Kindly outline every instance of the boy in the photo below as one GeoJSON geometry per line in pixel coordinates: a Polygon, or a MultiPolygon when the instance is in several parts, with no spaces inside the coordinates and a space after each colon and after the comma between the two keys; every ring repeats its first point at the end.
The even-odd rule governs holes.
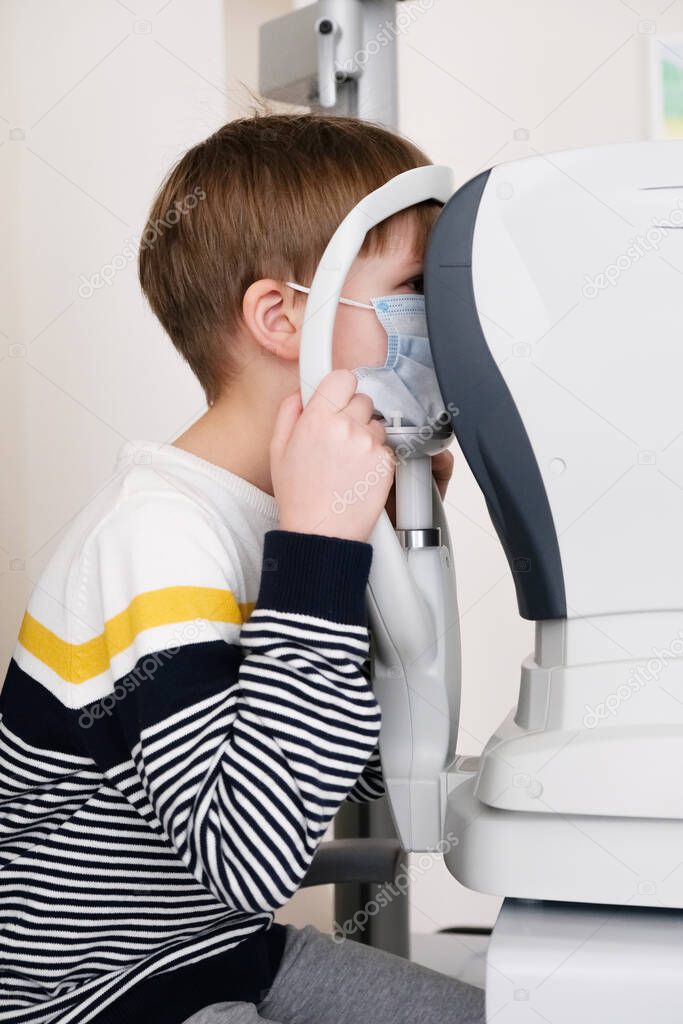
{"type": "MultiPolygon", "coordinates": [[[[308,284],[329,238],[346,213],[361,197],[401,171],[430,162],[414,145],[361,121],[307,116],[249,118],[230,123],[181,158],[156,197],[140,252],[140,281],[152,308],[205,389],[209,410],[172,444],[128,441],[122,448],[113,480],[74,521],[32,595],[1,696],[3,753],[0,884],[3,911],[0,1021],[52,1024],[183,1024],[234,1024],[267,1020],[287,1024],[337,1024],[367,1015],[377,1021],[483,1021],[483,992],[388,954],[305,929],[273,923],[273,912],[299,888],[320,841],[343,800],[370,801],[383,793],[377,746],[382,715],[367,678],[366,586],[372,551],[367,538],[389,495],[392,471],[340,514],[332,499],[391,458],[369,397],[357,393],[352,367],[385,360],[386,336],[372,312],[340,304],[334,339],[335,368],[303,411],[298,394],[298,349],[305,299],[285,282],[308,284]]],[[[434,209],[424,204],[373,231],[347,279],[344,295],[354,300],[420,289],[421,254],[434,209]]]]}

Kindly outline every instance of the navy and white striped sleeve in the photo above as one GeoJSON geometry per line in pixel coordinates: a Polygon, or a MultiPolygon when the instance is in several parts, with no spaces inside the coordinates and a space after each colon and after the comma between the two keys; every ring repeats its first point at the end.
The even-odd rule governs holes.
{"type": "Polygon", "coordinates": [[[362,773],[346,798],[351,803],[367,803],[377,800],[385,794],[385,787],[380,757],[379,747],[376,747],[365,766],[362,773]]]}
{"type": "MultiPolygon", "coordinates": [[[[379,744],[372,753],[361,774],[346,799],[353,803],[368,803],[376,800],[383,796],[386,792],[380,756],[379,744]]],[[[368,660],[364,663],[363,670],[366,679],[370,682],[371,674],[371,668],[370,661],[368,660]]]]}
{"type": "Polygon", "coordinates": [[[259,595],[251,615],[237,627],[228,623],[236,605],[225,572],[215,570],[215,541],[198,516],[188,518],[170,549],[164,525],[132,531],[123,547],[119,540],[98,546],[98,562],[103,594],[109,597],[105,635],[130,644],[119,658],[112,658],[113,680],[129,682],[154,651],[155,666],[114,702],[112,713],[86,734],[95,758],[105,763],[109,779],[132,801],[151,810],[192,875],[226,905],[248,913],[271,911],[284,904],[301,885],[317,848],[341,804],[354,790],[378,743],[382,713],[363,668],[370,647],[365,618],[365,592],[372,554],[370,544],[277,530],[266,533],[259,595]],[[198,637],[181,631],[170,650],[163,631],[169,615],[176,621],[200,623],[198,637]],[[140,564],[164,566],[166,586],[152,590],[138,578],[140,564]],[[223,610],[205,614],[208,601],[223,610]],[[175,580],[174,566],[184,569],[184,578],[175,580]]]}

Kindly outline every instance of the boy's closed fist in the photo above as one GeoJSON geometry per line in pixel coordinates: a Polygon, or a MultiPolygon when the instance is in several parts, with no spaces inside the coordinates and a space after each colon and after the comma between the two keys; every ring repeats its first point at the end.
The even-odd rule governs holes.
{"type": "Polygon", "coordinates": [[[278,414],[270,447],[271,472],[274,494],[279,506],[280,529],[360,541],[367,541],[380,514],[384,508],[394,475],[394,453],[385,443],[384,425],[372,418],[373,404],[368,396],[356,393],[357,380],[350,370],[336,370],[325,376],[304,410],[298,391],[283,401],[278,414]]]}

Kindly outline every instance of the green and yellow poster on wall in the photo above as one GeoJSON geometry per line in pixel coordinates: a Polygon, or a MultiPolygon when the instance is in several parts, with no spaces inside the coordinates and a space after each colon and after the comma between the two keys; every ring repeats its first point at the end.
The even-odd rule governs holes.
{"type": "Polygon", "coordinates": [[[651,40],[651,69],[652,115],[651,134],[654,139],[683,139],[683,34],[672,36],[653,36],[651,40]]]}

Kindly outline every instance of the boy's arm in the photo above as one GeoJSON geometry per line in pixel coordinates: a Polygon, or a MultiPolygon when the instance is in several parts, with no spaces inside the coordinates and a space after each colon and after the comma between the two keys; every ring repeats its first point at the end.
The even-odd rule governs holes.
{"type": "Polygon", "coordinates": [[[356,782],[346,799],[354,803],[367,803],[378,799],[385,794],[385,787],[380,758],[379,747],[376,747],[365,766],[361,775],[356,782]]]}
{"type": "MultiPolygon", "coordinates": [[[[386,792],[378,744],[373,751],[361,774],[346,799],[353,803],[369,803],[381,798],[386,792]]],[[[363,667],[365,677],[371,685],[371,664],[369,659],[363,667]]]]}
{"type": "Polygon", "coordinates": [[[367,543],[280,531],[266,534],[260,593],[251,617],[241,627],[224,547],[202,510],[181,496],[140,507],[121,530],[115,520],[97,536],[95,556],[114,688],[113,710],[102,718],[92,714],[95,705],[84,708],[84,741],[110,780],[146,817],[153,815],[192,875],[226,905],[247,912],[270,911],[286,902],[301,884],[325,831],[377,745],[382,713],[361,667],[369,652],[365,620],[365,590],[372,552],[367,543]]]}

